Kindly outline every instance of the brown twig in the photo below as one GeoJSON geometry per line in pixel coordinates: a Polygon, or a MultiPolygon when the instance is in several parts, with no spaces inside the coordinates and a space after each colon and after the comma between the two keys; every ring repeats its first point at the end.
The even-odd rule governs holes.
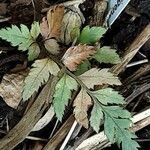
{"type": "Polygon", "coordinates": [[[121,72],[125,69],[127,65],[130,61],[135,55],[139,50],[146,42],[150,37],[150,24],[148,24],[144,29],[137,37],[133,42],[125,51],[126,51],[124,55],[121,63],[115,66],[111,69],[111,71],[118,75],[121,72]]]}
{"type": "Polygon", "coordinates": [[[53,137],[47,144],[44,148],[43,150],[55,150],[65,137],[69,131],[74,121],[74,118],[72,114],[63,125],[56,133],[53,137]]]}
{"type": "Polygon", "coordinates": [[[123,84],[124,86],[132,82],[133,81],[134,81],[147,74],[150,73],[150,63],[146,64],[141,67],[133,74],[129,77],[123,81],[123,84]]]}
{"type": "Polygon", "coordinates": [[[144,92],[150,89],[150,83],[148,84],[145,85],[145,84],[141,86],[141,87],[137,89],[129,96],[124,100],[127,102],[127,105],[133,101],[136,97],[140,95],[144,92]]]}

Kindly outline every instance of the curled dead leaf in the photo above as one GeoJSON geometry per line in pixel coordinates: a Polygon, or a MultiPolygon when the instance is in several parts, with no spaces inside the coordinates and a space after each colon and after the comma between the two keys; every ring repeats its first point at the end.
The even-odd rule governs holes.
{"type": "Polygon", "coordinates": [[[54,54],[58,54],[59,52],[59,44],[57,43],[59,39],[61,32],[62,21],[64,14],[64,6],[62,5],[58,5],[51,7],[47,14],[47,20],[46,17],[43,18],[41,23],[40,26],[41,33],[44,39],[45,39],[45,44],[44,42],[45,47],[50,53],[54,54]]]}
{"type": "Polygon", "coordinates": [[[9,106],[13,108],[17,108],[17,107],[19,104],[22,98],[22,91],[24,83],[23,84],[25,77],[26,77],[28,73],[28,69],[26,70],[25,70],[15,74],[7,74],[4,76],[0,85],[0,95],[9,106]]]}
{"type": "Polygon", "coordinates": [[[64,6],[62,5],[55,5],[57,6],[53,6],[52,9],[51,7],[47,14],[47,17],[49,29],[49,38],[54,38],[59,39],[61,33],[62,19],[63,21],[64,11],[64,6]]]}
{"type": "Polygon", "coordinates": [[[59,52],[59,48],[60,50],[59,45],[60,44],[58,44],[56,39],[52,38],[49,38],[49,31],[48,22],[45,16],[42,20],[41,25],[40,23],[40,27],[41,33],[42,35],[45,40],[44,45],[48,52],[52,53],[53,54],[58,54],[59,52]]]}
{"type": "Polygon", "coordinates": [[[85,22],[85,19],[83,15],[78,6],[79,5],[71,5],[73,6],[69,6],[65,8],[65,12],[62,22],[61,30],[60,41],[65,44],[67,45],[71,43],[72,42],[74,42],[75,38],[78,38],[76,37],[72,38],[72,32],[76,29],[77,31],[80,30],[81,25],[85,22]]]}
{"type": "Polygon", "coordinates": [[[47,13],[47,17],[43,17],[42,21],[40,25],[41,33],[44,38],[45,39],[50,38],[54,38],[58,40],[60,36],[61,32],[62,21],[64,14],[64,6],[62,5],[57,5],[52,7],[51,7],[47,13]]]}
{"type": "Polygon", "coordinates": [[[95,46],[94,48],[93,46],[81,45],[80,44],[77,46],[73,46],[68,49],[64,55],[62,59],[63,62],[66,67],[71,71],[75,71],[77,69],[77,65],[81,64],[81,62],[85,60],[96,52],[95,46]]]}
{"type": "Polygon", "coordinates": [[[72,32],[75,32],[76,31],[77,33],[74,33],[74,35],[79,35],[77,34],[80,29],[81,25],[85,22],[85,19],[81,11],[80,10],[78,5],[71,5],[71,6],[64,7],[61,3],[60,5],[53,6],[49,10],[47,14],[47,18],[45,17],[42,19],[42,23],[40,24],[40,28],[41,28],[41,33],[45,40],[46,40],[45,45],[46,45],[46,49],[48,49],[49,52],[52,52],[53,54],[58,54],[58,43],[57,42],[60,42],[67,45],[70,44],[71,42],[74,42],[74,41],[77,37],[72,36],[72,32]],[[53,47],[53,51],[50,45],[54,45],[54,43],[55,43],[55,46],[53,47]],[[52,39],[52,38],[55,39],[52,41],[48,39],[52,39]],[[53,41],[56,40],[56,42],[53,41]],[[56,50],[56,53],[55,53],[56,50]]]}
{"type": "Polygon", "coordinates": [[[42,129],[51,121],[55,114],[54,112],[54,108],[51,106],[45,114],[36,124],[32,130],[32,133],[34,131],[38,131],[42,129]]]}

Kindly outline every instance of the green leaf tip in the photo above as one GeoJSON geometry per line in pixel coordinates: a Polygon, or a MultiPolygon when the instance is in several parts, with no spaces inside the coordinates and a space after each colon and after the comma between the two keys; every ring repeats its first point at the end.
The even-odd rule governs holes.
{"type": "Polygon", "coordinates": [[[11,27],[4,28],[6,29],[2,28],[0,31],[0,38],[3,38],[1,39],[8,41],[6,42],[10,42],[12,46],[19,46],[18,49],[24,51],[28,49],[31,44],[32,44],[33,40],[30,33],[28,28],[25,25],[21,24],[20,26],[20,30],[16,25],[12,25],[11,27]]]}
{"type": "Polygon", "coordinates": [[[105,28],[101,27],[91,27],[91,28],[88,26],[87,26],[82,29],[84,30],[82,30],[80,35],[78,39],[78,43],[87,44],[93,44],[100,40],[100,39],[107,30],[105,28]]]}
{"type": "Polygon", "coordinates": [[[35,40],[39,35],[40,33],[40,27],[39,22],[34,21],[31,26],[31,31],[30,29],[31,35],[35,40]]]}
{"type": "Polygon", "coordinates": [[[36,44],[36,39],[40,33],[40,27],[38,22],[33,22],[32,26],[31,24],[31,28],[30,32],[27,26],[23,24],[20,25],[20,28],[15,25],[13,25],[10,27],[2,28],[0,31],[0,38],[1,38],[6,41],[11,43],[12,46],[18,46],[18,50],[24,51],[28,50],[28,59],[29,61],[33,60],[38,57],[39,53],[40,53],[40,49],[37,43],[36,44]]]}
{"type": "Polygon", "coordinates": [[[98,62],[103,63],[117,64],[121,62],[121,60],[118,54],[117,54],[115,49],[111,49],[110,47],[106,46],[103,47],[99,49],[97,49],[97,51],[95,55],[93,56],[94,60],[95,58],[98,62]]]}
{"type": "Polygon", "coordinates": [[[125,104],[124,97],[116,91],[114,89],[110,88],[107,88],[103,89],[95,91],[92,92],[95,98],[96,97],[102,104],[106,105],[111,104],[125,104]]]}
{"type": "Polygon", "coordinates": [[[68,105],[68,102],[71,97],[71,94],[72,90],[76,90],[77,89],[77,85],[78,85],[76,81],[71,77],[68,75],[64,74],[63,76],[58,82],[55,88],[55,92],[53,97],[54,97],[53,103],[55,112],[58,119],[61,121],[64,113],[65,107],[66,106],[68,105]]]}

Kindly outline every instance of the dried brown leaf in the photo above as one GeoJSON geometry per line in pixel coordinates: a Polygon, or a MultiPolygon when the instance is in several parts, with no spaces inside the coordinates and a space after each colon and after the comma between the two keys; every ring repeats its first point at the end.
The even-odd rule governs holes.
{"type": "Polygon", "coordinates": [[[77,65],[78,65],[83,61],[85,60],[96,52],[96,51],[95,47],[91,46],[83,45],[77,45],[79,46],[74,46],[69,48],[64,55],[62,59],[63,62],[66,67],[71,71],[75,71],[77,69],[77,65]]]}
{"type": "Polygon", "coordinates": [[[61,5],[52,6],[49,10],[47,14],[47,19],[46,21],[44,17],[43,19],[44,23],[41,23],[41,32],[44,32],[41,34],[49,38],[54,38],[58,41],[67,45],[71,43],[72,42],[74,42],[78,35],[77,33],[73,34],[76,36],[72,36],[72,32],[75,32],[75,28],[76,30],[80,30],[81,25],[85,22],[85,19],[83,15],[78,6],[73,5],[65,7],[61,4],[61,5]]]}
{"type": "Polygon", "coordinates": [[[64,14],[64,6],[62,5],[55,5],[57,6],[52,6],[49,10],[47,14],[47,18],[45,17],[43,17],[42,22],[40,25],[41,33],[42,35],[45,39],[50,38],[56,38],[58,40],[60,38],[61,30],[62,22],[64,14]]]}
{"type": "Polygon", "coordinates": [[[100,70],[96,68],[93,68],[91,69],[79,76],[79,79],[89,88],[94,89],[94,86],[97,85],[109,84],[110,85],[121,85],[121,83],[119,79],[117,78],[119,77],[115,77],[111,72],[108,71],[110,70],[105,68],[100,70]]]}
{"type": "Polygon", "coordinates": [[[59,44],[56,42],[59,40],[61,32],[62,21],[64,14],[64,6],[62,5],[58,5],[51,7],[47,14],[47,20],[45,16],[42,20],[42,24],[41,22],[40,27],[41,33],[42,35],[45,40],[45,44],[44,42],[45,47],[50,53],[54,54],[58,54],[59,52],[59,44]]]}
{"type": "Polygon", "coordinates": [[[87,113],[88,109],[92,104],[91,97],[87,94],[85,89],[81,89],[80,93],[79,93],[74,101],[74,102],[73,106],[75,107],[74,111],[75,117],[78,123],[79,123],[86,128],[88,128],[88,124],[89,122],[87,116],[88,116],[87,113]]]}
{"type": "Polygon", "coordinates": [[[53,37],[57,39],[59,39],[61,32],[62,21],[64,14],[64,6],[62,5],[55,5],[57,6],[53,6],[52,9],[51,7],[47,14],[47,18],[49,29],[49,37],[53,37]]]}
{"type": "Polygon", "coordinates": [[[43,16],[42,21],[40,24],[40,30],[42,35],[44,39],[48,38],[49,32],[48,22],[45,16],[44,18],[43,16]]]}
{"type": "Polygon", "coordinates": [[[59,52],[59,48],[60,50],[59,45],[56,40],[57,39],[51,38],[49,36],[49,29],[48,22],[46,18],[47,17],[43,17],[41,24],[40,22],[40,27],[41,33],[44,39],[45,39],[45,44],[44,42],[45,47],[50,53],[54,54],[58,54],[59,52]]]}
{"type": "Polygon", "coordinates": [[[28,73],[28,70],[27,70],[14,74],[7,74],[4,76],[0,85],[0,95],[9,106],[13,108],[17,108],[17,107],[20,102],[22,98],[22,94],[23,84],[24,80],[28,73]]]}

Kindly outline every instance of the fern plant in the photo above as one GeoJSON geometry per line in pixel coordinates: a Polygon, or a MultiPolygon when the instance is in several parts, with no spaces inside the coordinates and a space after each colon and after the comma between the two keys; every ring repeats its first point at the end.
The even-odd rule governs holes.
{"type": "MultiPolygon", "coordinates": [[[[75,117],[78,122],[87,129],[90,125],[98,134],[103,119],[104,125],[104,130],[106,135],[111,143],[117,143],[119,147],[121,146],[123,150],[135,150],[139,147],[138,143],[133,139],[136,138],[135,134],[130,132],[129,129],[132,123],[130,119],[131,119],[131,114],[126,110],[122,107],[125,103],[123,96],[113,89],[109,87],[108,88],[100,89],[95,90],[95,86],[104,85],[121,85],[120,79],[113,74],[114,73],[109,72],[109,68],[100,69],[96,68],[92,68],[90,63],[91,59],[95,59],[98,63],[107,63],[116,64],[121,61],[118,55],[115,50],[105,46],[100,48],[96,47],[95,43],[98,42],[103,35],[106,31],[106,29],[102,27],[92,27],[86,26],[81,32],[78,36],[76,41],[76,45],[69,48],[63,56],[61,61],[49,57],[41,59],[36,60],[33,63],[29,73],[24,82],[23,95],[22,93],[23,101],[28,100],[34,93],[38,91],[39,87],[47,82],[50,76],[51,75],[59,77],[58,73],[63,71],[63,76],[61,77],[56,85],[52,103],[57,117],[61,122],[67,105],[72,96],[72,90],[79,90],[78,94],[74,100],[73,104],[75,117]],[[92,109],[90,113],[88,113],[90,107],[92,109]]],[[[20,25],[20,28],[14,25],[5,29],[4,28],[0,30],[0,37],[5,40],[11,43],[12,46],[18,46],[18,50],[24,51],[28,51],[28,58],[30,62],[39,57],[40,52],[40,48],[36,40],[40,33],[40,27],[38,22],[34,22],[31,27],[30,31],[26,25],[20,25]]],[[[55,43],[49,43],[50,46],[55,43]]]]}

